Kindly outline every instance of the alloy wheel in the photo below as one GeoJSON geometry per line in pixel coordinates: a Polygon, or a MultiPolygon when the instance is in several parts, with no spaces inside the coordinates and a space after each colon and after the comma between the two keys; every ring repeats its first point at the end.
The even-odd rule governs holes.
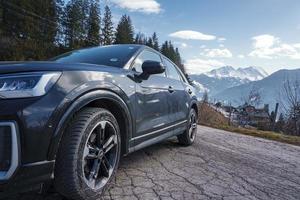
{"type": "Polygon", "coordinates": [[[189,127],[188,132],[189,130],[188,134],[189,133],[190,140],[193,142],[195,138],[197,130],[197,117],[195,112],[192,112],[190,116],[189,123],[189,127]]]}
{"type": "Polygon", "coordinates": [[[118,138],[116,130],[112,123],[108,121],[101,121],[93,128],[89,135],[86,143],[84,148],[83,157],[82,167],[83,171],[83,178],[86,184],[92,189],[99,189],[104,187],[109,180],[112,175],[117,161],[118,145],[118,138]]]}

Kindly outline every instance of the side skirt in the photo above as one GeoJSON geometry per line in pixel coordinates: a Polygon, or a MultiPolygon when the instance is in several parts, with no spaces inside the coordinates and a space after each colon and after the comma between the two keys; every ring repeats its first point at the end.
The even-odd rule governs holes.
{"type": "MultiPolygon", "coordinates": [[[[187,120],[185,120],[169,127],[161,129],[162,130],[155,131],[155,133],[162,133],[157,135],[157,136],[144,141],[135,146],[129,148],[129,153],[139,150],[146,147],[160,142],[170,137],[178,135],[185,130],[187,120]]],[[[154,131],[153,133],[149,133],[138,137],[139,138],[148,136],[152,134],[154,134],[154,131]]],[[[129,142],[134,142],[135,138],[134,138],[129,142]]]]}

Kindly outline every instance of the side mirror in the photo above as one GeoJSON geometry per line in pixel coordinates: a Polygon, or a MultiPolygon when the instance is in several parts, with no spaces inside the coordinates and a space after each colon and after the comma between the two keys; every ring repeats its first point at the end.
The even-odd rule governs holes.
{"type": "Polygon", "coordinates": [[[166,69],[164,65],[160,62],[148,60],[147,60],[143,63],[142,67],[143,73],[139,76],[144,79],[148,79],[150,75],[155,74],[159,74],[164,73],[166,69]]]}
{"type": "Polygon", "coordinates": [[[160,62],[147,60],[142,64],[142,68],[143,72],[142,74],[146,75],[150,76],[148,75],[156,74],[160,74],[165,72],[165,66],[160,62]]]}

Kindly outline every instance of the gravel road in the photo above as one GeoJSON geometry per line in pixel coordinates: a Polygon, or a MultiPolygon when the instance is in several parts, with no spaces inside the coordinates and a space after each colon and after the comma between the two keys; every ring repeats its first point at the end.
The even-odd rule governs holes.
{"type": "MultiPolygon", "coordinates": [[[[120,199],[124,200],[147,199],[189,199],[236,199],[240,200],[247,199],[287,199],[291,200],[296,199],[300,200],[300,147],[290,145],[238,134],[228,132],[202,126],[199,126],[197,138],[195,144],[190,147],[182,147],[177,144],[175,139],[171,139],[167,141],[134,153],[122,159],[114,184],[106,193],[103,199],[120,199]]],[[[57,195],[48,195],[43,197],[35,196],[35,200],[41,199],[52,200],[63,200],[57,195]]],[[[23,195],[20,199],[33,199],[32,195],[23,195]]]]}

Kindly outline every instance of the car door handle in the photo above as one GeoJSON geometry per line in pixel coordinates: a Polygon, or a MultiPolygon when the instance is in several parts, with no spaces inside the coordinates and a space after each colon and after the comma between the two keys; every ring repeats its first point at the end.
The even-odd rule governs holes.
{"type": "Polygon", "coordinates": [[[169,86],[168,89],[169,92],[172,93],[174,92],[174,88],[171,86],[169,86]]]}

